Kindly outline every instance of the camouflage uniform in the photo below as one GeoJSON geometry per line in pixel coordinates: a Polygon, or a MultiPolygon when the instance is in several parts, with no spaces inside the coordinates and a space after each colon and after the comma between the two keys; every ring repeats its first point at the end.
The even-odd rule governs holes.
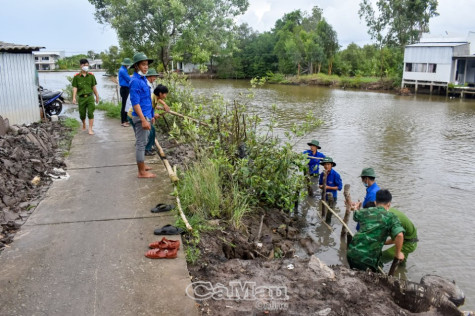
{"type": "Polygon", "coordinates": [[[394,240],[398,234],[405,231],[396,215],[387,211],[382,206],[363,209],[355,212],[353,218],[355,221],[360,223],[360,230],[353,238],[348,248],[347,257],[350,267],[362,270],[370,269],[374,271],[378,271],[378,266],[382,267],[381,258],[381,251],[387,238],[390,237],[394,240]]]}

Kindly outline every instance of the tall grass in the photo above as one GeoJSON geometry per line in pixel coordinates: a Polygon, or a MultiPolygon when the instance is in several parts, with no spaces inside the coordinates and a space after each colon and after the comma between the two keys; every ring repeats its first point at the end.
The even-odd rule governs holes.
{"type": "Polygon", "coordinates": [[[223,199],[223,193],[221,187],[221,183],[219,171],[219,167],[216,162],[209,159],[204,159],[195,163],[185,172],[179,186],[179,195],[182,199],[183,206],[187,209],[190,214],[199,216],[205,219],[221,216],[221,203],[223,199]]]}

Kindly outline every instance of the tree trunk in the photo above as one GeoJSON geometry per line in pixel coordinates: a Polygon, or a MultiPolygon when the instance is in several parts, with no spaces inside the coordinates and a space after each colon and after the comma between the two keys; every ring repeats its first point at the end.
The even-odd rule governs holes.
{"type": "Polygon", "coordinates": [[[328,73],[328,75],[331,75],[332,73],[332,66],[333,62],[333,58],[332,56],[329,60],[328,73]]]}

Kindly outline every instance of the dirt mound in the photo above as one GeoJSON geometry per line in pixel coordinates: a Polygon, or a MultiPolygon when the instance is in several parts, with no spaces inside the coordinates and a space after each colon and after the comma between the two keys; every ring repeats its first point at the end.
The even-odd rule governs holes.
{"type": "Polygon", "coordinates": [[[379,274],[350,270],[342,266],[328,267],[312,254],[320,246],[307,236],[301,236],[299,232],[300,221],[279,210],[262,210],[245,219],[242,228],[236,229],[219,220],[209,221],[217,229],[201,234],[199,246],[202,255],[196,264],[188,266],[195,289],[187,289],[188,294],[192,293],[200,304],[200,309],[203,315],[446,315],[460,315],[456,307],[441,291],[422,284],[396,279],[379,274]],[[300,258],[294,253],[306,253],[310,254],[310,258],[300,258]]]}
{"type": "Polygon", "coordinates": [[[65,167],[63,151],[57,147],[59,143],[70,130],[57,122],[50,122],[46,123],[35,123],[29,126],[11,126],[6,134],[0,136],[0,176],[2,180],[0,184],[0,249],[13,240],[13,235],[25,221],[39,202],[51,183],[51,174],[55,174],[55,168],[61,168],[65,167]]]}

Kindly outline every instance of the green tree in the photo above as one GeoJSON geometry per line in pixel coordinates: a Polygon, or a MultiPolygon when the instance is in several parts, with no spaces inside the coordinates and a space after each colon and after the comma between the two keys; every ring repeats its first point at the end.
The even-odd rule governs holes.
{"type": "Polygon", "coordinates": [[[87,53],[87,57],[92,60],[93,60],[99,55],[94,52],[95,51],[90,50],[87,53]]]}
{"type": "Polygon", "coordinates": [[[328,74],[331,75],[332,73],[332,69],[334,57],[340,46],[339,47],[336,30],[335,32],[331,25],[327,23],[325,19],[322,18],[322,20],[318,22],[317,29],[317,33],[321,41],[328,65],[328,74]]]}
{"type": "Polygon", "coordinates": [[[232,37],[232,31],[234,23],[232,18],[245,12],[248,6],[248,0],[197,0],[193,1],[181,0],[137,0],[133,1],[115,0],[89,0],[96,8],[96,18],[100,23],[109,24],[115,29],[121,42],[133,47],[137,50],[145,52],[152,58],[158,58],[166,71],[171,60],[181,61],[188,56],[193,63],[204,63],[210,60],[213,54],[217,54],[218,48],[228,46],[232,37]]]}
{"type": "Polygon", "coordinates": [[[376,40],[380,45],[385,44],[402,48],[406,45],[414,43],[418,41],[423,33],[429,31],[429,19],[438,15],[437,10],[438,0],[380,0],[376,1],[376,9],[371,0],[362,0],[360,4],[359,14],[360,18],[364,18],[368,27],[368,32],[372,38],[376,40]]]}
{"type": "Polygon", "coordinates": [[[103,62],[103,67],[106,71],[107,76],[108,75],[114,76],[116,75],[118,70],[121,66],[122,57],[118,47],[116,46],[110,46],[109,49],[102,53],[101,54],[101,58],[103,62]]]}

